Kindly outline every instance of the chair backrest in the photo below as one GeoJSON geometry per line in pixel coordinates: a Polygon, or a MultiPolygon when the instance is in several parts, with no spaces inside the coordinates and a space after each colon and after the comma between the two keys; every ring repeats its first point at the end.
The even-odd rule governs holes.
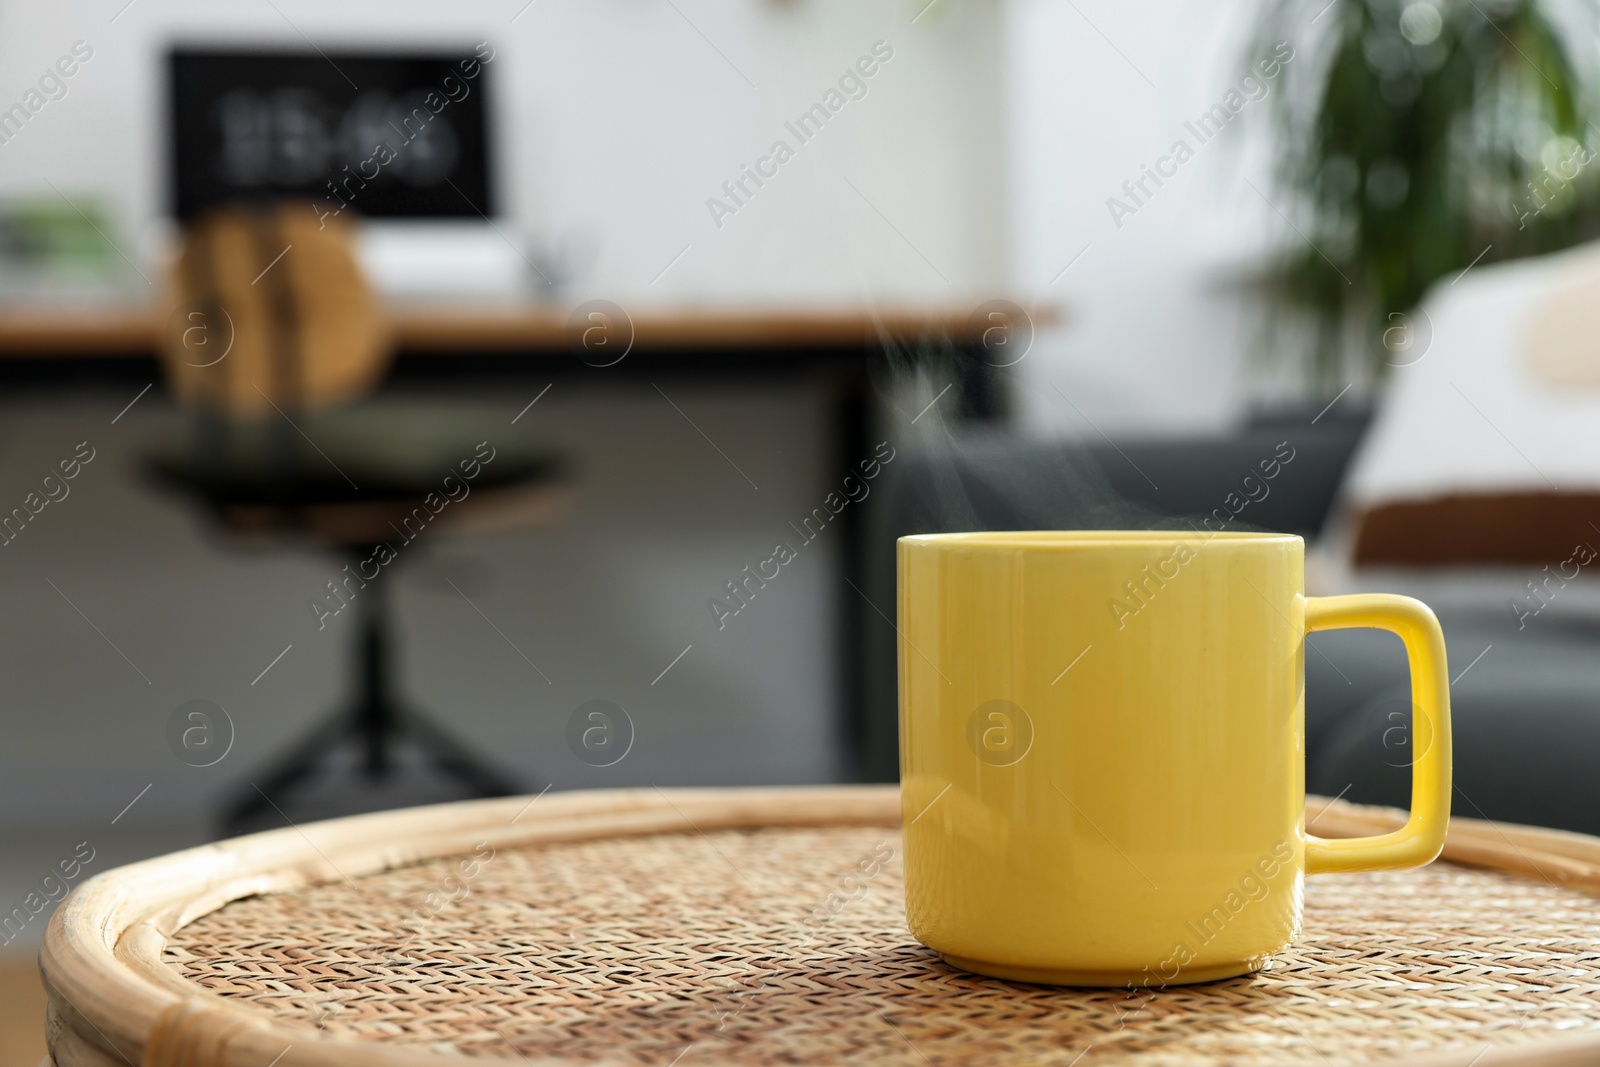
{"type": "Polygon", "coordinates": [[[182,251],[173,276],[170,312],[163,345],[163,362],[170,388],[181,404],[232,421],[248,421],[306,412],[352,401],[374,388],[388,368],[393,348],[377,299],[365,281],[353,252],[353,227],[298,201],[261,205],[232,205],[210,212],[187,227],[182,251]]]}

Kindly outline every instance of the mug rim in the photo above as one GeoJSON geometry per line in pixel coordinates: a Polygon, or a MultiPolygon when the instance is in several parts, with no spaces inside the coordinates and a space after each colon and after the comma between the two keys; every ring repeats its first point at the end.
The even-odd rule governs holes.
{"type": "Polygon", "coordinates": [[[966,546],[1062,549],[1159,544],[1205,544],[1218,540],[1243,543],[1280,544],[1304,543],[1301,535],[1255,531],[1114,530],[1034,530],[1030,531],[979,531],[906,535],[897,539],[897,543],[912,546],[947,547],[966,546]]]}

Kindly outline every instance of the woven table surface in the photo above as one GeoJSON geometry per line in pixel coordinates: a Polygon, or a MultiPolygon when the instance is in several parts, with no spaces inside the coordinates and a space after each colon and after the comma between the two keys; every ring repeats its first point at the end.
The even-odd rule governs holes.
{"type": "Polygon", "coordinates": [[[1600,913],[1594,898],[1547,881],[1442,863],[1418,871],[1308,878],[1304,936],[1259,975],[1137,994],[1012,984],[955,971],[910,937],[904,921],[899,830],[873,826],[827,826],[675,833],[493,849],[233,902],[173,932],[161,959],[189,982],[287,1022],[318,1028],[326,1036],[509,1059],[694,1066],[698,1063],[1058,1064],[1120,1062],[1344,1063],[1455,1049],[1465,1063],[1485,1047],[1546,1041],[1559,1032],[1600,1030],[1600,913]]]}

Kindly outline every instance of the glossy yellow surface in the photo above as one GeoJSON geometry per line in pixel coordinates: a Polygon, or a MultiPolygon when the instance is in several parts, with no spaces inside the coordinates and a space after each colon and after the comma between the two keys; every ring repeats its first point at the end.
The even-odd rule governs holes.
{"type": "Polygon", "coordinates": [[[1299,933],[1304,873],[1420,866],[1442,848],[1450,795],[1448,705],[1444,644],[1432,612],[1412,599],[1378,594],[1308,599],[1303,594],[1303,542],[1289,535],[1098,531],[924,535],[899,540],[900,726],[908,921],[913,935],[960,967],[1008,978],[1084,985],[1158,985],[1208,980],[1259,969],[1299,933]],[[1305,631],[1371,625],[1400,633],[1411,660],[1417,755],[1411,819],[1404,830],[1378,838],[1326,842],[1304,833],[1303,637],[1305,631]]]}

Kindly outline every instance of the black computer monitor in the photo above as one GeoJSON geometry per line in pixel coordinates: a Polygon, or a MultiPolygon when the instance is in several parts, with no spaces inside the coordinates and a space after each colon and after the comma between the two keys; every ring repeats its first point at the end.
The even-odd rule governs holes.
{"type": "Polygon", "coordinates": [[[179,46],[170,54],[170,155],[174,214],[183,221],[219,203],[304,196],[325,211],[378,217],[459,218],[493,214],[486,126],[486,85],[494,53],[487,44],[450,51],[394,53],[242,50],[179,46]]]}

